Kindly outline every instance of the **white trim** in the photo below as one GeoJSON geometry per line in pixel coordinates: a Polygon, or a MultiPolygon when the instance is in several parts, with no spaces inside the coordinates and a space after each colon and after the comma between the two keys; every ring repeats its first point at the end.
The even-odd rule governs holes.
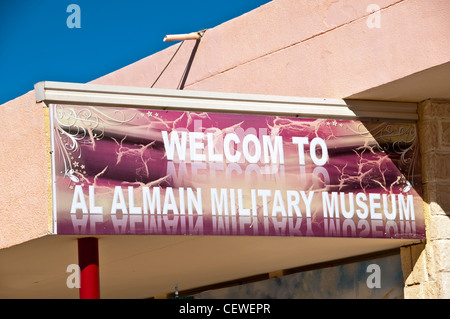
{"type": "Polygon", "coordinates": [[[57,234],[57,217],[56,194],[56,187],[55,183],[56,179],[55,164],[55,156],[54,133],[54,117],[52,113],[54,112],[54,108],[49,105],[49,114],[50,122],[49,120],[50,126],[50,132],[51,154],[51,167],[52,181],[51,179],[52,186],[51,184],[52,190],[52,216],[53,220],[52,231],[55,234],[57,234]]]}
{"type": "Polygon", "coordinates": [[[89,105],[99,105],[121,107],[130,107],[155,109],[230,113],[239,113],[304,117],[315,118],[332,118],[360,120],[365,119],[388,120],[403,120],[414,121],[418,120],[417,103],[407,102],[379,101],[351,100],[319,98],[306,98],[283,96],[210,92],[176,90],[91,84],[85,84],[43,81],[35,85],[36,102],[60,104],[89,105]]]}

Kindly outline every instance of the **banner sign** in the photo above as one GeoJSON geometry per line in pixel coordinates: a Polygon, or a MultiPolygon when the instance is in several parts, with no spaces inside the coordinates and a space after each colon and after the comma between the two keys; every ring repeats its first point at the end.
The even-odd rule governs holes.
{"type": "Polygon", "coordinates": [[[317,119],[242,114],[191,112],[67,105],[51,105],[53,132],[54,216],[54,231],[58,234],[229,235],[264,236],[297,236],[391,238],[425,238],[425,234],[418,164],[418,150],[415,123],[365,123],[353,120],[317,119]]]}

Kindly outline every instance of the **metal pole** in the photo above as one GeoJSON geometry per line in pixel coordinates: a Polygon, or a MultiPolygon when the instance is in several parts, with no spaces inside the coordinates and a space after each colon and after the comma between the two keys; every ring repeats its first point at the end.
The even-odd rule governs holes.
{"type": "Polygon", "coordinates": [[[98,245],[98,239],[93,237],[89,237],[85,238],[78,238],[78,256],[80,271],[80,299],[100,299],[99,282],[99,268],[98,245]]]}

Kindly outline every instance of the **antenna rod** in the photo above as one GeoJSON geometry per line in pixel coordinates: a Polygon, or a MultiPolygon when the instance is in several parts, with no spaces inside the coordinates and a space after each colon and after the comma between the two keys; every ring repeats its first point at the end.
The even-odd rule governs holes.
{"type": "Polygon", "coordinates": [[[204,33],[204,31],[200,31],[198,32],[194,32],[186,34],[166,35],[163,40],[165,42],[177,41],[192,40],[200,40],[204,33]]]}

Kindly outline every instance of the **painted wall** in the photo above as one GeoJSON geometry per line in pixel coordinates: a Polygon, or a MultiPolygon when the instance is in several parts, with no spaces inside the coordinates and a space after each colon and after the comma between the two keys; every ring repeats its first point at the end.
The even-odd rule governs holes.
{"type": "MultiPolygon", "coordinates": [[[[380,8],[378,26],[376,17],[367,12],[373,0],[306,1],[290,0],[276,0],[246,14],[211,29],[207,30],[196,51],[189,71],[184,89],[193,90],[314,97],[343,98],[449,61],[450,57],[450,39],[447,35],[450,25],[450,1],[436,0],[375,1],[380,8]]],[[[176,44],[171,47],[98,79],[93,83],[118,85],[167,88],[179,88],[196,41],[186,41],[160,78],[154,83],[180,44],[176,44]]]]}
{"type": "Polygon", "coordinates": [[[0,168],[2,179],[0,190],[0,249],[48,234],[49,229],[49,215],[51,211],[50,200],[50,183],[49,140],[48,109],[36,104],[34,90],[0,106],[0,117],[2,121],[2,128],[0,132],[0,143],[1,147],[0,168]]]}

